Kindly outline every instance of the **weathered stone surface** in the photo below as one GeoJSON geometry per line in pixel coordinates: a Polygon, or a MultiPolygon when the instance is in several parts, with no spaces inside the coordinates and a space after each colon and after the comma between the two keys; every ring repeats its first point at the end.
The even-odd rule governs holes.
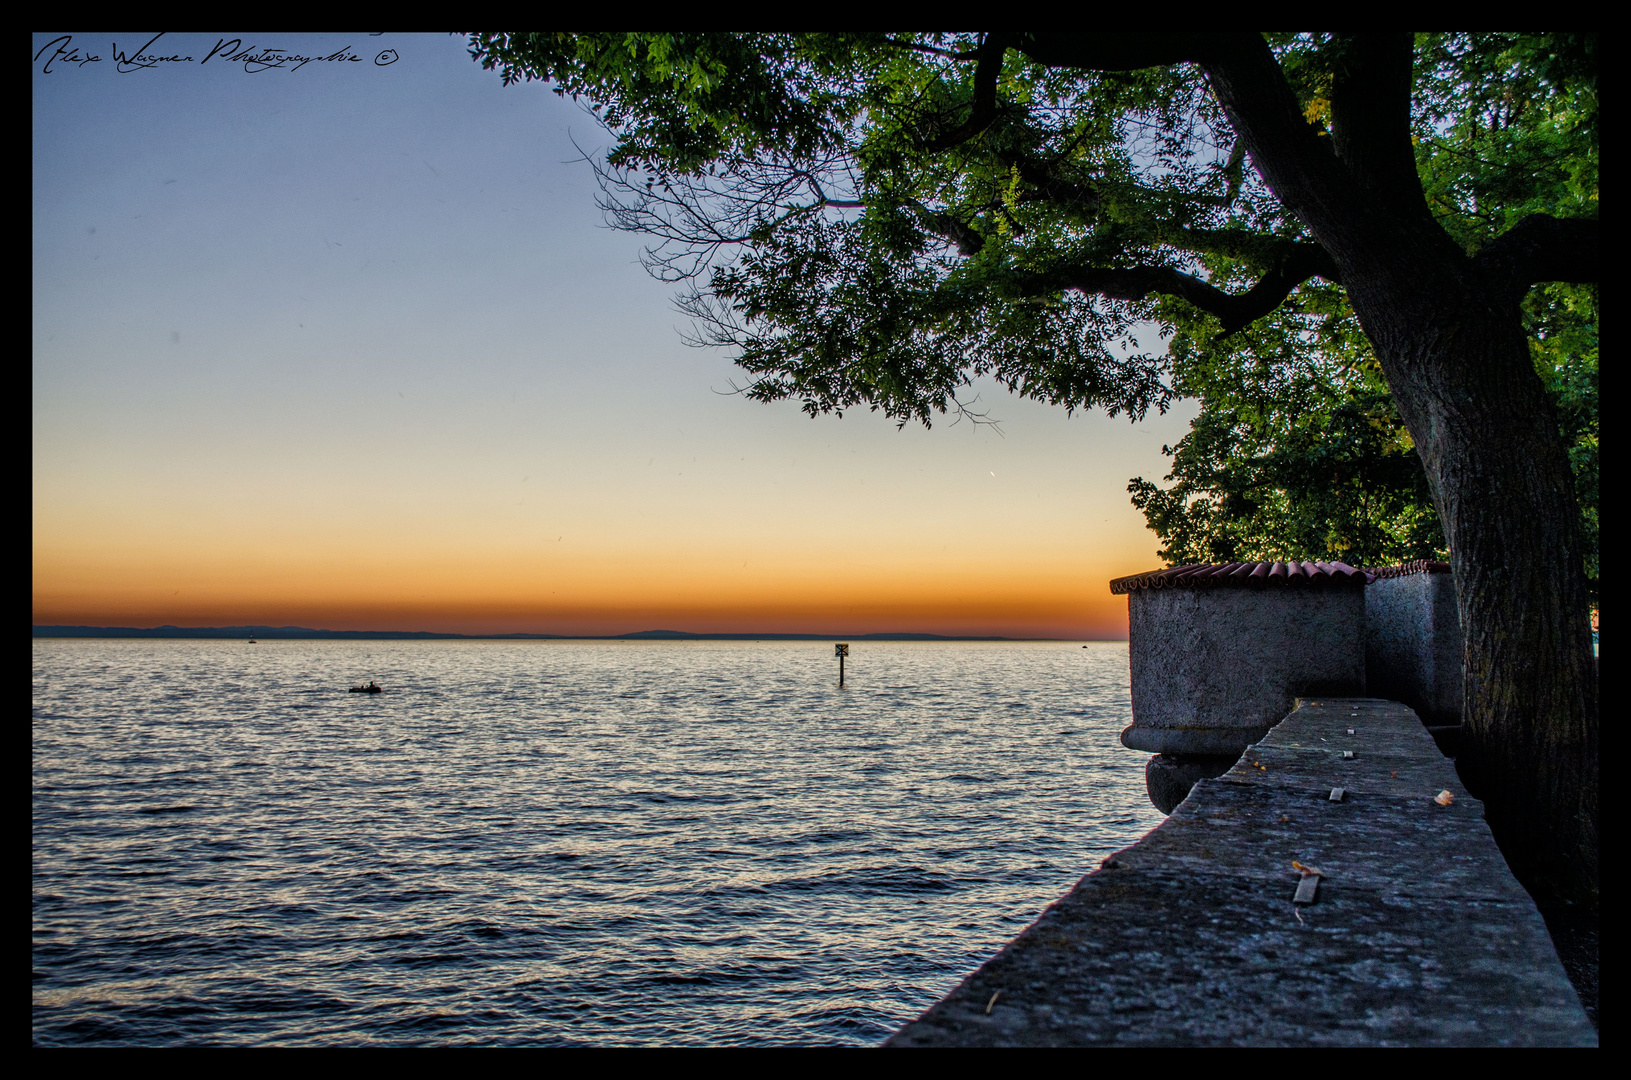
{"type": "Polygon", "coordinates": [[[1453,576],[1447,572],[1426,572],[1379,578],[1365,588],[1367,693],[1398,699],[1413,708],[1429,725],[1456,725],[1461,721],[1463,686],[1463,649],[1453,576]]]}
{"type": "Polygon", "coordinates": [[[1493,841],[1476,802],[1459,799],[1449,807],[1438,807],[1429,796],[1409,797],[1346,794],[1340,804],[1329,801],[1330,786],[1317,792],[1220,781],[1202,781],[1168,821],[1138,844],[1111,857],[1119,867],[1203,874],[1222,874],[1278,884],[1288,898],[1298,879],[1292,860],[1324,871],[1319,902],[1347,889],[1362,889],[1385,895],[1528,903],[1528,896],[1506,870],[1497,850],[1490,858],[1493,841]]]}
{"type": "Polygon", "coordinates": [[[1306,701],[1221,779],[1201,780],[1167,820],[1138,844],[1115,855],[933,1008],[888,1040],[892,1046],[1165,1045],[1596,1045],[1597,1039],[1560,964],[1535,905],[1510,874],[1483,821],[1481,804],[1466,795],[1413,712],[1372,698],[1306,701]],[[1291,860],[1323,871],[1316,904],[1294,909],[1291,900],[1300,877],[1291,860]],[[1445,788],[1457,795],[1449,807],[1431,801],[1445,788]],[[1342,803],[1328,801],[1335,786],[1349,788],[1342,803]],[[1352,760],[1340,759],[1348,741],[1361,749],[1352,760]]]}
{"type": "MultiPolygon", "coordinates": [[[[1395,701],[1349,698],[1339,710],[1320,710],[1299,725],[1275,727],[1229,770],[1210,764],[1219,760],[1165,755],[1152,758],[1145,771],[1152,802],[1165,813],[1170,814],[1197,781],[1227,774],[1237,782],[1256,782],[1259,778],[1280,788],[1290,784],[1312,791],[1343,787],[1359,792],[1408,794],[1445,779],[1441,762],[1422,756],[1419,735],[1406,721],[1415,715],[1395,701]],[[1342,758],[1342,750],[1354,751],[1354,759],[1342,758]]],[[[1452,794],[1465,794],[1451,772],[1452,794]]]]}
{"type": "Polygon", "coordinates": [[[1364,685],[1365,588],[1355,586],[1138,590],[1129,594],[1130,652],[1133,723],[1121,735],[1125,746],[1153,753],[1233,756],[1258,739],[1288,711],[1296,696],[1311,693],[1360,693],[1364,685]]]}

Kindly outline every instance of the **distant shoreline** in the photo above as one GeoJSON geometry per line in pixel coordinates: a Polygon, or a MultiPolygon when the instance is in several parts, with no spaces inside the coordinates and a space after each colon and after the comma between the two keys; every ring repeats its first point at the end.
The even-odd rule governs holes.
{"type": "Polygon", "coordinates": [[[976,641],[995,642],[1074,641],[1083,639],[943,635],[920,633],[814,634],[763,633],[697,633],[667,630],[651,630],[618,635],[508,634],[466,634],[423,631],[369,631],[331,630],[289,626],[180,627],[169,625],[154,628],[33,625],[32,638],[123,638],[234,639],[250,637],[271,640],[609,640],[664,641],[697,640],[799,641],[847,639],[855,641],[976,641]]]}

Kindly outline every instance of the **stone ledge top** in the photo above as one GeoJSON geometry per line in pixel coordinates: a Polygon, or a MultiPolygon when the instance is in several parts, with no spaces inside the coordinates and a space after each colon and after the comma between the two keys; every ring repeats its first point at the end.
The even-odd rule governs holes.
{"type": "Polygon", "coordinates": [[[1266,786],[1326,795],[1336,786],[1353,795],[1385,795],[1429,804],[1443,789],[1481,818],[1481,804],[1469,797],[1454,770],[1439,753],[1412,710],[1397,702],[1372,698],[1300,698],[1288,719],[1270,729],[1260,741],[1249,748],[1220,781],[1266,786]],[[1353,752],[1353,758],[1344,758],[1344,751],[1353,752]]]}
{"type": "Polygon", "coordinates": [[[1223,778],[1198,783],[1167,820],[1137,844],[1113,855],[998,954],[885,1044],[893,1046],[1155,1045],[1596,1046],[1598,1038],[1572,989],[1534,903],[1511,875],[1483,820],[1481,803],[1467,795],[1413,712],[1395,703],[1363,698],[1306,698],[1223,778]],[[1314,904],[1292,904],[1300,877],[1292,861],[1321,871],[1314,904]],[[1372,747],[1348,760],[1322,752],[1333,736],[1372,747]],[[1331,803],[1330,786],[1346,786],[1352,794],[1331,803]],[[1447,807],[1432,800],[1446,788],[1456,797],[1447,807]]]}

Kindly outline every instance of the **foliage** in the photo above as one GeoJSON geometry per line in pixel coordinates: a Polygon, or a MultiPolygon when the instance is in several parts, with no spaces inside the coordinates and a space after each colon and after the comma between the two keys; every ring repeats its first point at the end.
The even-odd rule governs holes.
{"type": "MultiPolygon", "coordinates": [[[[1176,563],[1321,556],[1363,566],[1448,555],[1423,469],[1369,348],[1338,288],[1310,281],[1279,310],[1228,341],[1211,340],[1205,321],[1173,304],[1163,315],[1177,334],[1171,350],[1180,392],[1200,399],[1203,407],[1189,437],[1163,451],[1174,457],[1169,488],[1136,478],[1128,488],[1163,542],[1162,557],[1176,563]]],[[[1471,253],[1534,212],[1596,216],[1597,154],[1594,39],[1577,35],[1417,35],[1415,121],[1418,171],[1434,217],[1471,253]]],[[[1575,475],[1592,601],[1597,591],[1597,286],[1552,283],[1533,289],[1523,305],[1536,365],[1555,405],[1575,475]]],[[[1282,40],[1287,69],[1307,97],[1309,118],[1322,123],[1329,107],[1321,95],[1336,62],[1331,41],[1282,40]]]]}
{"type": "Polygon", "coordinates": [[[472,52],[507,78],[549,78],[559,91],[592,99],[617,139],[602,177],[612,223],[654,236],[647,264],[661,276],[705,282],[685,299],[703,341],[732,347],[753,379],[744,392],[756,399],[799,398],[811,414],[865,406],[906,422],[960,409],[959,394],[979,376],[992,376],[1020,394],[1073,407],[1100,407],[1137,417],[1172,400],[1161,358],[1139,351],[1131,332],[1152,305],[1073,291],[1067,278],[1079,267],[1134,266],[1162,245],[1158,235],[1210,217],[1187,199],[1191,188],[1204,188],[1220,201],[1229,185],[1223,162],[1195,164],[1189,151],[1221,118],[1197,75],[1185,69],[1100,74],[1047,70],[1009,49],[1002,56],[999,117],[975,139],[942,146],[968,116],[980,37],[608,34],[604,35],[472,35],[472,52]]]}
{"type": "Polygon", "coordinates": [[[1187,338],[1174,342],[1180,370],[1191,369],[1178,387],[1201,398],[1203,407],[1187,437],[1163,451],[1173,456],[1172,486],[1164,489],[1140,477],[1129,484],[1134,500],[1164,544],[1160,556],[1173,564],[1318,557],[1363,566],[1447,556],[1444,537],[1424,471],[1377,364],[1350,316],[1339,321],[1319,348],[1301,348],[1273,315],[1220,347],[1214,346],[1204,363],[1197,363],[1187,338]]]}

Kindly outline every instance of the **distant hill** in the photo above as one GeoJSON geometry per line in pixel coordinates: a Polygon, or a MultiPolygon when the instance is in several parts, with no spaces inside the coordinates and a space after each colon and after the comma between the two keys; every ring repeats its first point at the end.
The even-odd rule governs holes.
{"type": "Polygon", "coordinates": [[[878,633],[851,635],[837,634],[734,633],[697,633],[669,630],[651,630],[611,636],[606,640],[833,640],[837,639],[885,641],[988,641],[1033,640],[1002,637],[974,637],[952,636],[918,633],[878,633]]]}
{"type": "Polygon", "coordinates": [[[1000,637],[970,637],[915,633],[824,634],[742,633],[698,633],[659,629],[616,635],[493,634],[481,635],[411,631],[331,630],[289,626],[180,627],[169,625],[154,628],[33,625],[32,638],[133,638],[256,639],[379,640],[738,640],[764,641],[848,639],[854,641],[986,641],[1041,640],[1000,637]]]}
{"type": "MultiPolygon", "coordinates": [[[[356,631],[317,629],[294,626],[273,627],[269,626],[186,627],[168,625],[151,628],[76,626],[33,626],[33,637],[155,638],[217,638],[318,639],[379,640],[455,639],[469,635],[420,631],[356,631]]],[[[510,637],[533,637],[550,638],[558,635],[503,635],[510,637]]]]}

